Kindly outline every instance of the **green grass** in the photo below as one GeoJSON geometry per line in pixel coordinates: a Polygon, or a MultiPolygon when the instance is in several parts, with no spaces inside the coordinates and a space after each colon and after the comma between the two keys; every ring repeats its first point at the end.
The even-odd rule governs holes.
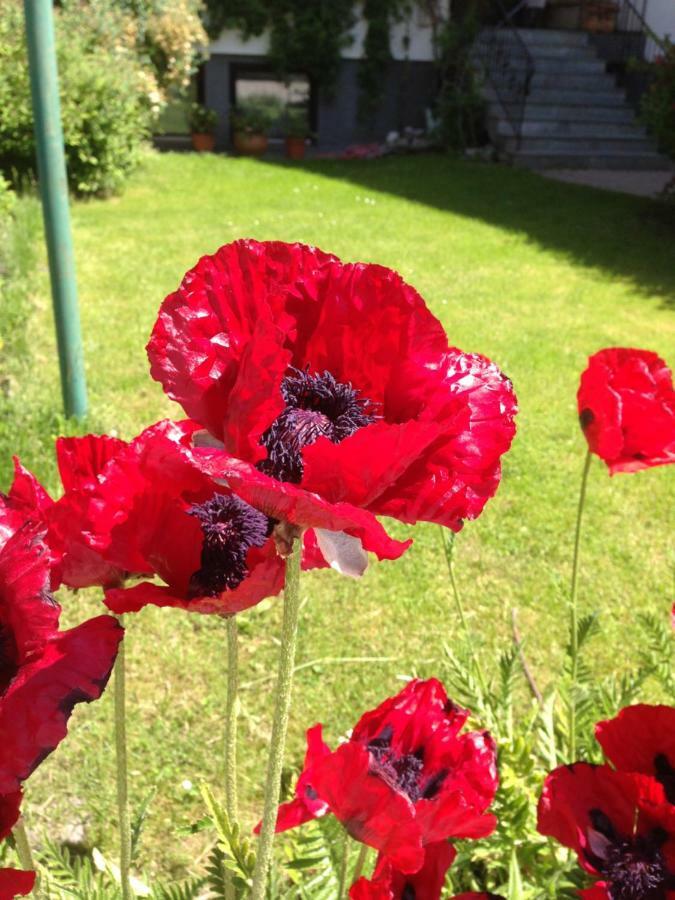
{"type": "MultiPolygon", "coordinates": [[[[466,526],[457,543],[458,575],[478,645],[488,668],[509,636],[511,608],[517,607],[533,669],[545,684],[561,656],[576,500],[585,446],[577,425],[575,396],[578,378],[588,355],[603,346],[618,344],[648,347],[675,362],[673,233],[651,202],[548,181],[532,174],[435,157],[362,162],[317,161],[300,167],[211,156],[151,155],[121,198],[74,204],[73,219],[91,407],[90,428],[113,430],[127,437],[160,416],[176,412],[149,377],[144,347],[160,302],[198,257],[237,237],[310,241],[348,260],[376,261],[395,268],[420,291],[457,346],[490,355],[512,377],[520,402],[517,439],[504,464],[503,485],[478,522],[466,526]]],[[[320,719],[332,741],[353,723],[358,713],[396,689],[398,675],[435,673],[443,642],[461,640],[451,605],[438,528],[414,528],[415,545],[400,562],[374,565],[358,585],[327,571],[305,578],[298,662],[318,661],[297,674],[289,759],[300,762],[304,729],[320,719]],[[363,656],[389,658],[373,664],[333,661],[363,656]]],[[[148,609],[128,621],[129,684],[135,714],[129,722],[133,803],[155,789],[141,848],[141,864],[173,873],[199,867],[206,839],[188,829],[203,813],[197,790],[182,783],[221,780],[225,634],[222,622],[171,610],[148,609]]],[[[675,472],[671,467],[610,479],[598,461],[592,466],[582,561],[580,606],[601,613],[603,635],[593,643],[592,665],[629,670],[638,660],[640,633],[636,619],[642,609],[667,617],[673,586],[672,524],[675,472]]],[[[71,738],[44,764],[28,786],[30,824],[56,837],[72,822],[86,821],[91,839],[111,854],[115,845],[110,692],[99,704],[75,712],[71,738]]],[[[27,464],[54,487],[51,440],[61,425],[55,350],[43,258],[29,331],[32,359],[17,368],[17,383],[1,435],[0,485],[9,477],[8,456],[19,446],[27,464]]],[[[259,806],[280,605],[271,600],[241,617],[243,702],[240,736],[246,817],[252,822],[259,806]]],[[[64,620],[71,623],[99,610],[97,597],[63,595],[64,620]]]]}

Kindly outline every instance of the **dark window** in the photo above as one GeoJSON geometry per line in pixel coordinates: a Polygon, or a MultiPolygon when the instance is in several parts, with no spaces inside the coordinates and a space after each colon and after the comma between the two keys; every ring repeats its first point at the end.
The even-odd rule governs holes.
{"type": "MultiPolygon", "coordinates": [[[[286,80],[281,80],[278,75],[263,65],[255,63],[232,63],[231,68],[230,88],[231,92],[230,101],[233,106],[253,95],[269,95],[278,98],[284,106],[291,106],[306,110],[311,130],[316,131],[316,115],[314,91],[308,77],[300,73],[290,75],[286,80]]],[[[270,133],[270,140],[281,140],[283,134],[281,124],[270,133]]]]}

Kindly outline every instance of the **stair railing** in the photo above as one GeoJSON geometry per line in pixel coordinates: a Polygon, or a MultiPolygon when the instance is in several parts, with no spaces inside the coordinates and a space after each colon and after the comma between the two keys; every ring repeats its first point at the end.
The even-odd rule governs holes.
{"type": "Polygon", "coordinates": [[[493,5],[501,17],[497,25],[483,30],[474,48],[474,59],[481,67],[485,76],[495,91],[516,139],[516,145],[520,146],[525,109],[535,69],[534,60],[524,40],[511,21],[513,11],[507,12],[500,0],[492,0],[493,5]]]}

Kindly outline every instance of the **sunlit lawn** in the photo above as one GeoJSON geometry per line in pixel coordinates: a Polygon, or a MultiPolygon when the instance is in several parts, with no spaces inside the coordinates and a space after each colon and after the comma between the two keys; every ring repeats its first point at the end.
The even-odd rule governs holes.
{"type": "MultiPolygon", "coordinates": [[[[179,414],[149,377],[144,348],[159,303],[200,255],[240,236],[314,243],[349,260],[376,261],[397,269],[418,288],[457,346],[489,355],[512,377],[520,400],[519,433],[505,464],[503,485],[479,522],[467,525],[457,543],[458,573],[476,640],[487,666],[494,666],[499,647],[510,638],[511,609],[517,607],[531,662],[542,684],[554,672],[565,636],[565,587],[569,572],[574,517],[584,446],[576,421],[575,386],[588,354],[605,345],[647,346],[675,362],[673,234],[648,202],[552,182],[527,173],[433,157],[364,162],[313,162],[304,167],[195,155],[152,155],[119,199],[74,204],[73,217],[93,429],[113,429],[126,438],[162,415],[179,414]]],[[[372,567],[360,584],[327,572],[306,578],[298,661],[306,666],[297,675],[289,758],[300,762],[304,728],[321,719],[332,741],[352,724],[359,711],[396,689],[398,676],[437,671],[443,643],[459,641],[437,527],[416,527],[414,547],[402,561],[372,567]]],[[[172,871],[198,868],[206,839],[187,832],[202,813],[196,785],[202,777],[217,786],[221,777],[224,688],[224,624],[178,611],[148,609],[128,621],[132,797],[136,807],[154,790],[142,841],[140,863],[172,871]]],[[[673,595],[672,537],[675,473],[671,467],[610,479],[599,462],[592,469],[583,553],[582,607],[600,612],[604,634],[593,643],[592,665],[629,669],[638,659],[640,633],[635,617],[643,609],[666,617],[673,595]]],[[[115,844],[110,693],[101,703],[75,713],[71,737],[29,783],[30,824],[57,837],[69,824],[86,821],[90,839],[109,853],[115,844]]],[[[34,359],[18,374],[16,424],[0,458],[3,486],[14,446],[22,448],[26,463],[54,486],[50,446],[59,424],[51,412],[60,402],[44,261],[29,334],[34,359]]],[[[240,740],[247,820],[252,822],[261,793],[262,760],[269,733],[270,698],[280,607],[273,600],[242,616],[243,700],[240,740]]],[[[62,597],[69,624],[100,610],[95,595],[62,597]]]]}

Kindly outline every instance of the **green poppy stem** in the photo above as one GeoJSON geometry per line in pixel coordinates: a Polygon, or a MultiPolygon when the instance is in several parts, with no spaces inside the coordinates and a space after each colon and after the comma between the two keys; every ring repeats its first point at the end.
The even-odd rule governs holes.
{"type": "Polygon", "coordinates": [[[337,900],[343,900],[345,891],[349,858],[350,840],[349,835],[345,829],[343,837],[343,849],[338,876],[338,885],[337,900]]]}
{"type": "Polygon", "coordinates": [[[237,738],[238,696],[238,629],[235,615],[227,619],[227,650],[228,660],[225,735],[225,773],[226,807],[229,819],[233,821],[237,819],[237,738]]]}
{"type": "MultiPolygon", "coordinates": [[[[125,639],[120,643],[114,669],[114,701],[118,815],[120,842],[120,881],[123,900],[132,900],[133,896],[130,881],[131,855],[131,834],[128,801],[128,772],[126,726],[126,698],[125,639]]],[[[122,616],[119,620],[122,625],[122,616]]]]}
{"type": "Polygon", "coordinates": [[[471,658],[484,698],[490,696],[486,678],[475,650],[473,636],[467,621],[461,596],[455,574],[455,568],[454,553],[456,537],[455,533],[440,525],[450,582],[457,612],[466,638],[471,658]]]}
{"type": "Polygon", "coordinates": [[[282,769],[291,700],[292,686],[296,649],[300,599],[299,585],[302,549],[302,540],[295,541],[291,554],[286,558],[283,622],[277,681],[275,708],[268,761],[263,814],[252,887],[251,900],[261,900],[265,897],[267,878],[272,856],[272,851],[279,799],[282,769]]]}
{"type": "Polygon", "coordinates": [[[352,885],[361,877],[367,859],[369,847],[365,844],[362,844],[355,866],[352,878],[352,885]]]}
{"type": "Polygon", "coordinates": [[[571,685],[569,703],[569,720],[568,724],[569,736],[569,763],[574,762],[576,755],[576,710],[579,650],[578,613],[578,583],[581,531],[582,521],[587,489],[588,478],[592,457],[590,450],[586,454],[582,475],[577,512],[572,568],[570,591],[570,633],[571,685]]]}
{"type": "MultiPolygon", "coordinates": [[[[238,706],[238,631],[236,616],[232,615],[226,620],[227,638],[227,688],[225,730],[225,779],[226,809],[230,823],[234,823],[237,819],[238,812],[237,791],[237,728],[238,706]]],[[[235,900],[235,887],[230,874],[226,884],[226,900],[235,900]]]]}
{"type": "Polygon", "coordinates": [[[24,870],[35,871],[36,869],[28,837],[23,818],[19,818],[12,831],[15,843],[17,854],[21,865],[24,870]]]}

